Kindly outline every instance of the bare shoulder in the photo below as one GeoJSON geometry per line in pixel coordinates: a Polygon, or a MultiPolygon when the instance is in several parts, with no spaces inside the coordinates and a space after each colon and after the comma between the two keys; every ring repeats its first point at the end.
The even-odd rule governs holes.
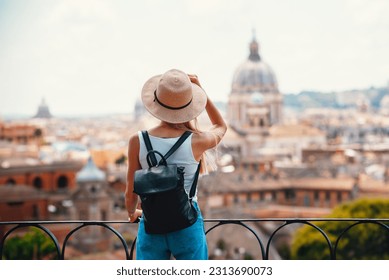
{"type": "Polygon", "coordinates": [[[136,133],[134,133],[130,136],[129,141],[129,146],[128,144],[129,151],[133,149],[134,149],[138,148],[138,150],[140,145],[138,133],[137,131],[136,133]]]}
{"type": "Polygon", "coordinates": [[[138,133],[135,133],[130,136],[129,140],[128,149],[128,176],[130,176],[134,170],[137,170],[141,168],[141,165],[139,161],[139,157],[140,143],[138,135],[138,133]]]}

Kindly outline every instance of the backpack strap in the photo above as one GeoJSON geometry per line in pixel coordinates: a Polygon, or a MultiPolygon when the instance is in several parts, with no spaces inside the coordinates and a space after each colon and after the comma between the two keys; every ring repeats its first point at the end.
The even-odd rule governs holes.
{"type": "MultiPolygon", "coordinates": [[[[148,152],[153,150],[153,148],[147,131],[145,130],[143,130],[142,133],[143,138],[148,152]]],[[[154,153],[151,153],[150,155],[152,164],[153,166],[157,165],[157,160],[154,153]]]]}
{"type": "MultiPolygon", "coordinates": [[[[185,140],[193,133],[189,131],[185,131],[176,142],[168,151],[164,156],[165,160],[173,154],[185,141],[185,140]]],[[[153,149],[148,133],[145,129],[142,133],[143,138],[148,152],[152,151],[153,149]]],[[[152,165],[155,166],[157,165],[157,160],[154,153],[151,153],[150,156],[152,165]]],[[[161,159],[158,163],[158,164],[162,164],[163,159],[161,159]]]]}
{"type": "Polygon", "coordinates": [[[199,174],[201,165],[201,161],[200,161],[197,168],[194,178],[189,194],[189,199],[192,200],[196,192],[196,190],[199,174]]]}
{"type": "Polygon", "coordinates": [[[172,155],[185,141],[185,140],[193,133],[189,131],[185,131],[177,141],[168,152],[164,155],[165,159],[166,159],[172,155]]]}

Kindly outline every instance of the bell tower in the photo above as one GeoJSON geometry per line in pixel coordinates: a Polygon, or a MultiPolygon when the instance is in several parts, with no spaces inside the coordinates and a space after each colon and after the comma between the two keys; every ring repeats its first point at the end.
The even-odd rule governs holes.
{"type": "MultiPolygon", "coordinates": [[[[72,199],[74,204],[73,219],[78,220],[83,220],[94,221],[98,220],[103,221],[110,220],[110,214],[112,213],[113,205],[113,200],[108,191],[108,187],[105,173],[96,166],[91,157],[90,157],[84,167],[77,173],[76,178],[78,189],[72,196],[72,199]]],[[[98,228],[88,227],[81,230],[78,234],[76,240],[77,246],[85,252],[94,252],[96,247],[108,249],[109,243],[108,232],[98,228]]]]}

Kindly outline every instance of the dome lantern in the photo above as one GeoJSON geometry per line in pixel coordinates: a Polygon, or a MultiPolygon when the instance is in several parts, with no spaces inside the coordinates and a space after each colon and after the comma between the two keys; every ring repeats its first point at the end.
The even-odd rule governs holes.
{"type": "Polygon", "coordinates": [[[250,50],[250,54],[248,58],[251,61],[260,61],[261,59],[259,53],[259,45],[254,36],[253,39],[249,46],[250,50]]]}

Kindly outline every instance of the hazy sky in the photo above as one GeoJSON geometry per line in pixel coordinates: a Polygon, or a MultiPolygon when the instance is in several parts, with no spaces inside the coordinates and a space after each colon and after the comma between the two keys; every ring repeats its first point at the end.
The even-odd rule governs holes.
{"type": "Polygon", "coordinates": [[[305,90],[327,91],[386,86],[389,78],[389,0],[270,0],[266,1],[210,0],[166,0],[162,1],[102,0],[0,0],[0,116],[16,114],[34,115],[43,96],[54,115],[89,114],[118,112],[127,113],[131,111],[145,80],[174,67],[198,75],[205,89],[214,100],[226,100],[230,92],[231,80],[237,66],[247,59],[249,52],[248,46],[253,36],[253,28],[260,45],[261,56],[275,71],[281,93],[295,93],[305,90]]]}

